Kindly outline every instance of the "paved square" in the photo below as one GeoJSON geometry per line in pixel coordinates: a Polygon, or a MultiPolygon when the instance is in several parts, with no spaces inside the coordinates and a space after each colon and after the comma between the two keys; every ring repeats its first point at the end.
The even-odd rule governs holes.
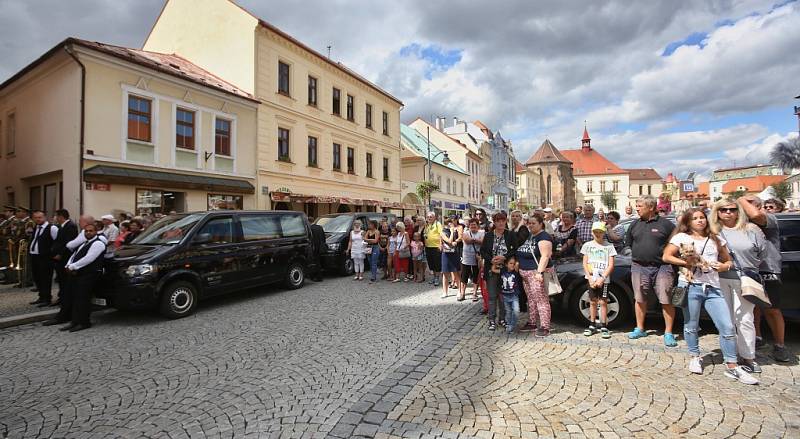
{"type": "MultiPolygon", "coordinates": [[[[765,364],[760,387],[746,387],[722,376],[717,355],[703,377],[688,376],[683,348],[667,351],[656,337],[629,343],[620,332],[610,340],[586,339],[567,321],[560,322],[554,335],[545,342],[526,333],[510,335],[488,331],[475,303],[439,299],[440,291],[416,284],[368,284],[338,277],[291,292],[274,288],[212,300],[190,318],[169,322],[155,315],[112,312],[97,316],[93,329],[72,334],[58,332],[55,328],[30,325],[0,331],[0,437],[19,438],[42,437],[192,437],[626,437],[727,436],[800,437],[800,366],[765,364]]],[[[716,347],[716,335],[705,335],[701,342],[708,352],[716,347]]]]}

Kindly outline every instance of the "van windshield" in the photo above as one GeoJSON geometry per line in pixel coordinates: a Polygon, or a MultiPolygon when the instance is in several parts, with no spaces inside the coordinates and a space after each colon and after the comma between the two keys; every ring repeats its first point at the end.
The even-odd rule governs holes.
{"type": "Polygon", "coordinates": [[[326,233],[345,233],[351,230],[352,227],[353,215],[339,215],[341,216],[323,217],[319,217],[314,223],[321,226],[326,233]]]}
{"type": "Polygon", "coordinates": [[[178,244],[204,216],[204,212],[195,214],[183,215],[174,215],[163,218],[154,223],[133,240],[132,244],[149,245],[178,244]]]}

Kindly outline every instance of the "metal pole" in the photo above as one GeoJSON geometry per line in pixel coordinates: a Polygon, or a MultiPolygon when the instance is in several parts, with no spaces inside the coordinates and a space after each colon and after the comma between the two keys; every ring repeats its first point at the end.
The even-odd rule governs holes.
{"type": "MultiPolygon", "coordinates": [[[[432,169],[431,160],[430,137],[430,126],[427,126],[427,147],[428,181],[430,183],[432,183],[432,169]]],[[[428,197],[428,211],[433,211],[432,206],[431,195],[429,192],[428,197]]]]}

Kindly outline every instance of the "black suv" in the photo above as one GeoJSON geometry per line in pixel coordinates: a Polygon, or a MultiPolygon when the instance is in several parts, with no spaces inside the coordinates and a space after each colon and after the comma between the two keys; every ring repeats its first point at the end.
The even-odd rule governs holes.
{"type": "Polygon", "coordinates": [[[161,313],[171,319],[189,316],[195,310],[199,299],[281,281],[290,289],[300,288],[303,284],[311,260],[310,227],[305,213],[286,211],[212,211],[172,215],[155,222],[131,243],[118,249],[108,267],[105,286],[96,296],[97,304],[122,309],[141,309],[158,307],[161,313]]]}
{"type": "MultiPolygon", "coordinates": [[[[800,214],[794,213],[777,214],[781,238],[782,269],[781,308],[787,318],[800,319],[800,214]]],[[[584,275],[581,258],[572,258],[558,259],[556,268],[565,293],[553,297],[557,305],[568,311],[582,324],[589,324],[589,307],[588,288],[584,275]]],[[[615,266],[610,284],[608,310],[609,326],[617,327],[627,323],[634,318],[634,298],[631,280],[631,263],[630,252],[627,247],[622,255],[615,257],[615,266]]],[[[658,307],[655,297],[650,296],[648,306],[654,312],[658,307]]],[[[633,221],[626,220],[620,223],[627,229],[633,221]]]]}
{"type": "Polygon", "coordinates": [[[352,274],[354,270],[353,261],[345,254],[347,249],[353,224],[355,220],[361,221],[363,230],[367,230],[367,222],[373,220],[379,223],[385,218],[391,226],[398,221],[395,214],[375,212],[363,212],[359,213],[345,213],[322,215],[313,222],[323,227],[326,237],[327,250],[321,255],[322,265],[326,271],[347,275],[352,274]]]}

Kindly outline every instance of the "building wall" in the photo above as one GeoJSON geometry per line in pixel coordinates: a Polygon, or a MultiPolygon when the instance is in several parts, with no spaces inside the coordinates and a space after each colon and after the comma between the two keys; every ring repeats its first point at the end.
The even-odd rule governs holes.
{"type": "MultiPolygon", "coordinates": [[[[280,186],[300,194],[343,197],[392,202],[400,202],[400,149],[399,145],[400,105],[273,32],[259,27],[257,43],[257,94],[263,102],[258,111],[259,175],[259,186],[268,188],[270,192],[280,186]],[[290,97],[278,93],[278,61],[290,64],[290,97]],[[290,133],[290,162],[278,160],[278,128],[288,129],[290,133]],[[318,167],[308,166],[308,136],[317,137],[318,167]],[[317,107],[308,104],[308,76],[317,77],[317,107]],[[334,115],[332,103],[333,86],[341,90],[341,116],[334,115]],[[333,170],[333,142],[341,145],[341,171],[333,170]],[[347,173],[347,148],[355,148],[355,175],[347,173]],[[348,94],[354,96],[354,122],[346,119],[348,94]],[[366,177],[366,153],[371,153],[373,158],[373,177],[366,177]],[[372,128],[366,128],[366,103],[372,104],[372,128]],[[388,114],[388,135],[382,134],[382,114],[385,110],[388,114]],[[389,179],[384,180],[382,173],[384,157],[389,160],[389,179]]],[[[269,201],[266,196],[260,196],[259,205],[266,207],[269,201]]]]}
{"type": "Polygon", "coordinates": [[[642,195],[650,195],[657,197],[663,192],[663,183],[658,179],[654,179],[652,180],[634,180],[630,181],[629,199],[627,204],[635,208],[636,199],[642,195]]]}
{"type": "Polygon", "coordinates": [[[5,204],[12,202],[26,207],[32,205],[29,195],[31,187],[63,183],[63,206],[72,212],[79,212],[79,171],[80,83],[80,70],[75,62],[65,54],[59,53],[0,92],[0,120],[2,127],[0,134],[0,183],[3,192],[0,196],[5,204]],[[14,154],[9,154],[10,116],[13,112],[15,121],[14,154]],[[14,199],[9,199],[12,192],[14,199]]]}
{"type": "Polygon", "coordinates": [[[589,203],[594,205],[597,210],[602,209],[607,212],[611,210],[622,210],[625,206],[630,205],[630,191],[631,189],[628,174],[615,174],[599,176],[595,175],[581,176],[576,177],[577,193],[577,204],[581,205],[589,203]],[[605,191],[612,191],[616,194],[616,209],[602,203],[601,198],[603,181],[605,184],[605,191]],[[614,184],[616,180],[618,189],[617,191],[613,191],[614,184]],[[589,183],[591,183],[591,191],[588,190],[589,183]]]}
{"type": "Polygon", "coordinates": [[[230,1],[197,0],[168,0],[144,44],[143,49],[163,53],[176,53],[231,83],[252,94],[255,94],[255,31],[259,21],[230,1]]]}
{"type": "Polygon", "coordinates": [[[532,199],[534,205],[551,208],[555,211],[572,210],[575,206],[575,184],[571,164],[567,163],[540,163],[526,166],[528,199],[532,199]],[[550,191],[548,199],[548,180],[550,184],[550,191]]]}
{"type": "MultiPolygon", "coordinates": [[[[432,200],[448,201],[454,203],[464,204],[468,203],[466,195],[467,191],[468,175],[438,164],[434,163],[432,168],[433,180],[435,183],[441,181],[440,190],[432,194],[432,200]],[[446,182],[449,178],[451,182],[451,187],[449,192],[446,182]],[[460,190],[462,184],[464,188],[464,195],[462,195],[460,190]]],[[[425,159],[417,157],[407,157],[402,160],[402,198],[409,201],[408,194],[415,194],[417,184],[426,180],[427,168],[425,159]]],[[[427,200],[419,200],[423,205],[427,205],[427,200]]]]}

